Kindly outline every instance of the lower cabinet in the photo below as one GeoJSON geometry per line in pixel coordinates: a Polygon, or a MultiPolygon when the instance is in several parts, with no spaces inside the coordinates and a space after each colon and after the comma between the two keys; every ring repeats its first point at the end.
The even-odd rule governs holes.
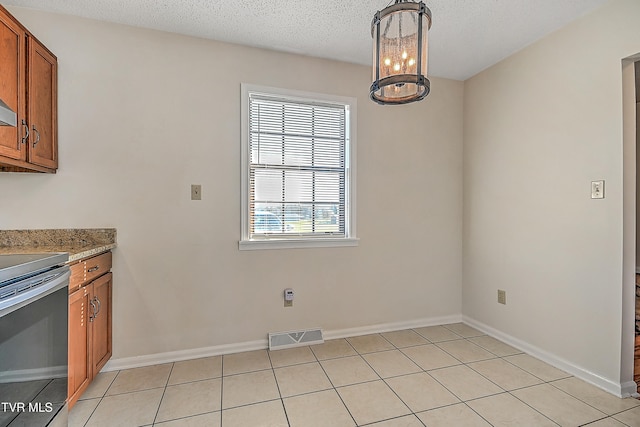
{"type": "Polygon", "coordinates": [[[91,343],[90,347],[91,351],[91,362],[92,378],[96,376],[104,366],[110,358],[112,354],[112,321],[111,317],[112,309],[112,273],[108,273],[92,282],[92,291],[93,297],[92,301],[96,306],[96,311],[92,320],[90,318],[91,328],[91,343]]]}
{"type": "Polygon", "coordinates": [[[68,403],[71,408],[78,399],[80,395],[88,386],[92,378],[92,371],[89,359],[90,337],[90,331],[88,318],[91,296],[90,287],[85,287],[76,291],[69,296],[69,326],[68,345],[69,349],[68,354],[68,403]]]}
{"type": "Polygon", "coordinates": [[[89,267],[99,261],[104,261],[104,255],[84,260],[77,264],[71,265],[72,279],[70,284],[69,307],[69,335],[68,354],[69,368],[68,391],[68,404],[70,410],[93,379],[101,370],[112,355],[112,288],[113,284],[112,273],[108,272],[111,258],[109,254],[107,269],[104,265],[102,275],[96,278],[91,277],[87,278],[87,274],[78,274],[78,269],[86,271],[96,267],[89,267]]]}

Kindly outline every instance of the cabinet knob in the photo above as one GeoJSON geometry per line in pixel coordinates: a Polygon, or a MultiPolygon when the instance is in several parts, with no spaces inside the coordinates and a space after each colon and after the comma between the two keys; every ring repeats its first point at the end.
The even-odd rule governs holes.
{"type": "Polygon", "coordinates": [[[90,268],[86,271],[89,273],[96,271],[99,269],[99,266],[95,266],[90,268]]]}

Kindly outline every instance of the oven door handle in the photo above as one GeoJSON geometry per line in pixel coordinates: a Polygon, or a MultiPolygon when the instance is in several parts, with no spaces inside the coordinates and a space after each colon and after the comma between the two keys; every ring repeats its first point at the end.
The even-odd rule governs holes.
{"type": "MultiPolygon", "coordinates": [[[[0,318],[17,310],[50,294],[68,286],[70,274],[68,266],[63,266],[58,269],[45,273],[50,279],[46,282],[41,284],[34,288],[23,292],[13,297],[10,297],[5,300],[0,302],[0,318]]],[[[34,280],[34,277],[29,280],[34,280]]]]}

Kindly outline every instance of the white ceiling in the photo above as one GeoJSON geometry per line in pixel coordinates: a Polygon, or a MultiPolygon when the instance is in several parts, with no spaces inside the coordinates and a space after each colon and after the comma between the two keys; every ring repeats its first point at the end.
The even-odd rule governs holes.
{"type": "MultiPolygon", "coordinates": [[[[265,0],[243,1],[219,0],[4,0],[3,4],[26,7],[200,37],[368,65],[372,61],[370,25],[374,13],[390,4],[390,0],[265,0]]],[[[460,80],[464,80],[603,4],[609,0],[424,0],[433,13],[433,25],[429,35],[429,75],[460,80]]]]}

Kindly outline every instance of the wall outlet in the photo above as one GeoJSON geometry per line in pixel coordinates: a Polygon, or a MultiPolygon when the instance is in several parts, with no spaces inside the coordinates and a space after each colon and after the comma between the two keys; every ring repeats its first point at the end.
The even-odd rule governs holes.
{"type": "Polygon", "coordinates": [[[498,290],[498,303],[506,305],[506,291],[502,290],[498,290]]]}
{"type": "Polygon", "coordinates": [[[284,307],[292,307],[293,305],[293,300],[284,300],[284,307]]]}
{"type": "Polygon", "coordinates": [[[191,187],[191,200],[201,200],[201,185],[197,184],[192,184],[191,187]]]}

